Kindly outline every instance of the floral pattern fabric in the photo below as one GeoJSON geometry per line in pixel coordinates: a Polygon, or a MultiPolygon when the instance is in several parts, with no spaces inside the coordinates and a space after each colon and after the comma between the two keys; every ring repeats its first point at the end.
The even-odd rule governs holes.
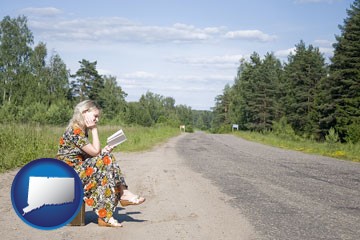
{"type": "Polygon", "coordinates": [[[91,157],[81,150],[81,148],[90,143],[88,138],[84,131],[80,128],[75,126],[76,127],[68,128],[60,139],[57,159],[62,160],[70,166],[78,173],[84,188],[84,200],[86,204],[94,209],[98,216],[107,222],[112,216],[120,198],[120,193],[119,189],[120,185],[127,187],[119,165],[115,161],[113,154],[103,153],[95,157],[91,157]]]}

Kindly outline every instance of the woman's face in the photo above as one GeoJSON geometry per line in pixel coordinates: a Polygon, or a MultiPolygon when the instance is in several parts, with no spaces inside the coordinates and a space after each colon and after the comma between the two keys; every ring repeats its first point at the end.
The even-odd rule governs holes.
{"type": "Polygon", "coordinates": [[[95,123],[95,124],[99,121],[99,117],[100,111],[96,108],[93,109],[89,110],[88,109],[87,113],[95,123]]]}

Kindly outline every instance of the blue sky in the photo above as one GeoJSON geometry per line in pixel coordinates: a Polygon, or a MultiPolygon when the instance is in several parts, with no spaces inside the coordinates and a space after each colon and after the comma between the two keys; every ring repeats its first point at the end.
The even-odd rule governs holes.
{"type": "Polygon", "coordinates": [[[97,61],[97,68],[100,74],[116,76],[119,84],[128,95],[127,101],[138,101],[141,95],[149,91],[174,98],[177,104],[184,104],[198,110],[210,110],[214,105],[214,98],[221,93],[225,85],[233,83],[241,57],[247,59],[254,51],[263,56],[268,52],[273,52],[281,61],[286,61],[288,54],[300,40],[319,48],[326,58],[332,55],[332,44],[335,40],[335,35],[340,33],[338,26],[347,17],[346,10],[350,8],[352,0],[197,0],[105,0],[101,1],[67,0],[19,0],[5,1],[1,0],[0,17],[25,15],[28,19],[28,25],[34,35],[36,44],[40,41],[46,43],[50,55],[54,52],[58,53],[73,74],[78,69],[80,60],[97,61]]]}

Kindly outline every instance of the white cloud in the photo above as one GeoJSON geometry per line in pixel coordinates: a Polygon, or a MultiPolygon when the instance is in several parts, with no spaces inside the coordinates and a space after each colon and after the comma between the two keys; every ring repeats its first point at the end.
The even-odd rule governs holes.
{"type": "MultiPolygon", "coordinates": [[[[296,47],[291,48],[282,50],[279,50],[274,53],[275,55],[276,56],[280,58],[286,58],[291,54],[295,54],[296,52],[296,47]]],[[[329,56],[333,55],[333,48],[323,47],[319,47],[319,51],[325,55],[325,56],[329,56]]]]}
{"type": "Polygon", "coordinates": [[[332,46],[333,42],[332,42],[328,40],[318,39],[319,40],[315,40],[314,43],[315,44],[321,46],[328,46],[328,47],[332,46]]]}
{"type": "Polygon", "coordinates": [[[100,75],[114,75],[112,71],[110,70],[99,68],[97,70],[100,75]]]}
{"type": "Polygon", "coordinates": [[[147,72],[145,71],[135,71],[137,72],[127,73],[122,76],[127,79],[152,79],[156,77],[156,74],[147,72]]]}
{"type": "Polygon", "coordinates": [[[296,50],[296,48],[294,47],[292,48],[287,49],[279,50],[274,53],[275,55],[276,56],[280,58],[288,57],[291,53],[294,54],[295,54],[296,50]]]}
{"type": "Polygon", "coordinates": [[[334,49],[332,48],[320,47],[319,50],[320,52],[325,54],[327,56],[332,56],[334,51],[334,49]]]}
{"type": "Polygon", "coordinates": [[[233,81],[234,75],[217,74],[211,75],[181,75],[177,76],[163,75],[158,75],[150,73],[143,71],[122,74],[118,79],[120,86],[127,88],[136,88],[140,89],[144,88],[146,89],[150,88],[156,91],[159,90],[176,90],[184,89],[188,90],[190,89],[199,91],[200,90],[206,91],[211,88],[218,89],[222,89],[223,85],[228,82],[233,81]]]}
{"type": "Polygon", "coordinates": [[[242,30],[225,32],[226,28],[225,26],[214,27],[210,26],[202,27],[181,23],[176,23],[170,26],[148,25],[132,21],[128,19],[120,17],[75,18],[77,19],[60,18],[52,19],[40,17],[60,14],[61,10],[50,7],[48,8],[31,8],[23,9],[22,12],[33,13],[29,18],[28,24],[38,37],[45,41],[51,40],[72,42],[76,41],[103,42],[130,42],[151,43],[164,42],[181,43],[202,42],[214,39],[220,39],[224,37],[228,39],[236,39],[255,40],[263,42],[274,41],[277,37],[274,35],[270,35],[258,30],[242,30]]]}
{"type": "Polygon", "coordinates": [[[139,98],[148,91],[167,97],[170,96],[176,100],[176,104],[184,104],[195,109],[200,109],[209,110],[214,104],[214,97],[219,94],[220,94],[225,84],[234,82],[234,75],[223,75],[219,74],[217,75],[188,75],[176,76],[164,75],[158,76],[156,80],[147,81],[143,79],[120,79],[119,83],[123,90],[128,94],[127,101],[138,101],[139,98]]]}
{"type": "Polygon", "coordinates": [[[212,67],[229,68],[233,68],[239,65],[239,61],[245,56],[242,55],[224,55],[220,56],[200,57],[179,57],[169,58],[168,60],[175,63],[187,64],[189,65],[205,67],[212,67]]]}
{"type": "Polygon", "coordinates": [[[104,41],[108,42],[117,41],[142,42],[196,42],[211,39],[217,34],[222,31],[221,28],[214,27],[198,28],[192,25],[177,23],[171,26],[166,26],[146,25],[139,23],[133,22],[127,19],[118,17],[110,17],[106,18],[92,18],[67,20],[47,21],[35,18],[29,20],[29,26],[40,35],[46,39],[69,41],[104,41]]]}
{"type": "Polygon", "coordinates": [[[240,30],[238,31],[230,31],[225,34],[225,38],[232,39],[238,39],[251,40],[255,40],[265,42],[272,41],[276,39],[277,37],[278,36],[266,34],[259,30],[240,30]]]}
{"type": "Polygon", "coordinates": [[[40,16],[44,17],[55,16],[61,14],[62,12],[61,10],[53,7],[48,7],[40,8],[28,7],[30,8],[25,8],[20,10],[20,13],[30,15],[40,16]]]}
{"type": "Polygon", "coordinates": [[[325,56],[330,57],[333,55],[334,49],[332,46],[333,44],[333,42],[328,40],[323,40],[319,39],[314,41],[314,45],[316,45],[319,49],[319,51],[325,55],[325,56]]]}
{"type": "Polygon", "coordinates": [[[208,27],[204,28],[204,30],[206,33],[213,34],[220,33],[226,28],[224,27],[208,27]]]}

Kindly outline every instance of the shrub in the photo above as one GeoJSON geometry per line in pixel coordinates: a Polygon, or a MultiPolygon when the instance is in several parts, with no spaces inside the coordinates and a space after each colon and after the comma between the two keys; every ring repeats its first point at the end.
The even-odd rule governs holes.
{"type": "Polygon", "coordinates": [[[10,103],[5,103],[1,106],[0,107],[0,122],[5,123],[7,123],[15,121],[17,110],[17,108],[10,103]]]}
{"type": "Polygon", "coordinates": [[[287,122],[287,118],[286,117],[282,117],[278,122],[276,121],[273,122],[272,127],[272,132],[276,135],[280,137],[282,137],[293,140],[300,140],[300,137],[296,135],[296,134],[291,125],[287,122]]]}
{"type": "Polygon", "coordinates": [[[61,104],[52,104],[47,111],[45,115],[46,122],[50,124],[54,124],[56,125],[63,124],[67,123],[70,118],[71,118],[72,112],[73,111],[68,105],[64,103],[59,103],[61,104]]]}
{"type": "Polygon", "coordinates": [[[192,125],[187,125],[185,130],[187,131],[185,132],[192,133],[194,132],[193,126],[192,128],[192,125]]]}
{"type": "Polygon", "coordinates": [[[213,133],[221,133],[219,134],[226,133],[230,133],[231,131],[231,126],[227,124],[222,124],[224,125],[220,125],[219,127],[212,130],[213,133]]]}
{"type": "Polygon", "coordinates": [[[352,143],[356,143],[360,142],[360,121],[358,121],[353,123],[347,127],[347,137],[345,138],[346,142],[352,143]]]}
{"type": "Polygon", "coordinates": [[[338,134],[335,130],[334,128],[331,128],[328,133],[329,134],[325,136],[326,143],[333,144],[337,143],[339,140],[340,139],[338,134]]]}

